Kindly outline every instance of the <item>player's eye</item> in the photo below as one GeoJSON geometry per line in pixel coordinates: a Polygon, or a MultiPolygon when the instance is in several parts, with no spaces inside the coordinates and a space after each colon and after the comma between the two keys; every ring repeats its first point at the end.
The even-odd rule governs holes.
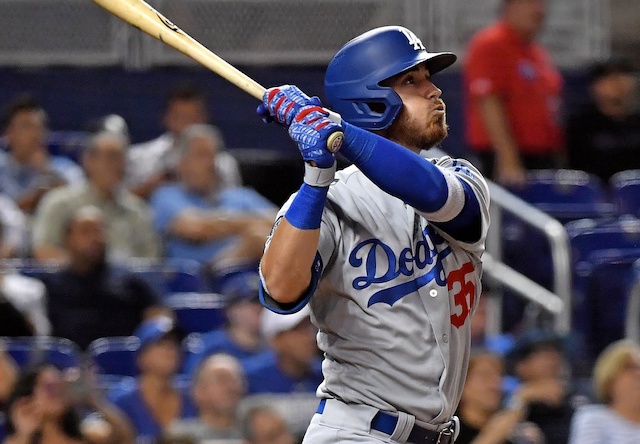
{"type": "Polygon", "coordinates": [[[407,75],[407,76],[403,78],[401,84],[406,85],[411,85],[415,83],[415,79],[413,75],[407,75]]]}

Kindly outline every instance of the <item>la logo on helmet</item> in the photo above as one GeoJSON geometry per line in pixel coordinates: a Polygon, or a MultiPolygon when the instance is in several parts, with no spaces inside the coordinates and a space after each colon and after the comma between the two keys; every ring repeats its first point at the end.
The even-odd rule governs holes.
{"type": "Polygon", "coordinates": [[[419,38],[411,31],[407,29],[401,29],[401,31],[405,36],[407,39],[409,44],[412,45],[414,50],[426,50],[423,44],[419,38]]]}

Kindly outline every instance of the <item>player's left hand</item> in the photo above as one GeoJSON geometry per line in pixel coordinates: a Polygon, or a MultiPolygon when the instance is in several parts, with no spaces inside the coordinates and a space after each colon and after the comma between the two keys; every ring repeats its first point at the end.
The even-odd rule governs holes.
{"type": "Polygon", "coordinates": [[[302,107],[310,105],[322,106],[320,100],[317,96],[310,97],[303,92],[297,87],[292,85],[283,85],[281,86],[267,89],[263,96],[263,103],[259,105],[256,111],[259,116],[267,123],[275,120],[277,122],[288,127],[291,123],[302,107]]]}
{"type": "Polygon", "coordinates": [[[294,119],[289,128],[290,137],[296,142],[304,160],[320,168],[330,168],[333,164],[335,160],[334,154],[327,149],[327,141],[333,132],[342,131],[342,127],[329,118],[329,113],[320,106],[310,105],[301,108],[294,119]]]}

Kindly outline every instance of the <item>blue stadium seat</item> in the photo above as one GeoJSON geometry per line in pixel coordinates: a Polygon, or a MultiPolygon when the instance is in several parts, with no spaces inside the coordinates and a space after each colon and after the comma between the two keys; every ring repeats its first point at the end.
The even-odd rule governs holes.
{"type": "Polygon", "coordinates": [[[636,277],[634,268],[634,264],[640,259],[640,249],[634,250],[603,250],[593,253],[588,261],[590,267],[588,274],[576,278],[578,282],[575,295],[583,294],[574,306],[573,319],[573,328],[583,339],[587,359],[593,362],[598,355],[608,344],[625,336],[625,327],[630,293],[636,277]]]}
{"type": "Polygon", "coordinates": [[[222,326],[225,322],[224,307],[224,297],[216,293],[199,293],[192,292],[188,293],[174,293],[167,297],[165,302],[176,314],[178,326],[187,334],[197,332],[201,333],[213,330],[222,326]]]}
{"type": "Polygon", "coordinates": [[[68,158],[80,164],[81,162],[82,153],[87,142],[88,137],[88,133],[83,131],[59,131],[51,131],[47,140],[48,150],[51,154],[68,158]]]}
{"type": "Polygon", "coordinates": [[[105,395],[106,398],[111,400],[117,398],[121,393],[131,391],[136,385],[136,378],[129,376],[107,374],[99,374],[96,375],[96,385],[98,390],[105,395]]]}
{"type": "Polygon", "coordinates": [[[173,293],[186,292],[198,292],[205,291],[207,287],[202,276],[201,265],[195,261],[183,259],[167,259],[162,263],[156,263],[132,261],[129,264],[131,270],[147,281],[161,297],[165,297],[173,293]]]}
{"type": "Polygon", "coordinates": [[[640,219],[627,215],[606,219],[585,219],[573,221],[564,225],[568,233],[572,250],[572,259],[575,267],[580,268],[581,262],[588,261],[593,253],[600,250],[621,249],[627,250],[640,249],[640,219]]]}
{"type": "Polygon", "coordinates": [[[92,341],[87,350],[87,353],[98,369],[98,373],[103,375],[134,376],[138,375],[138,369],[136,365],[136,352],[139,347],[139,339],[133,336],[123,336],[121,337],[110,337],[100,338],[92,341]]]}
{"type": "Polygon", "coordinates": [[[640,217],[640,170],[626,170],[615,174],[610,178],[609,183],[611,194],[619,214],[631,214],[640,217]]]}
{"type": "Polygon", "coordinates": [[[509,189],[516,195],[564,223],[581,218],[593,218],[613,216],[615,212],[615,206],[609,199],[606,187],[598,177],[580,170],[559,169],[561,170],[533,170],[528,172],[526,186],[509,189]]]}
{"type": "Polygon", "coordinates": [[[15,361],[21,368],[32,364],[46,362],[54,365],[61,369],[71,368],[80,366],[82,362],[82,353],[78,346],[69,339],[53,337],[35,336],[37,337],[4,337],[0,338],[0,349],[6,351],[15,361]]]}

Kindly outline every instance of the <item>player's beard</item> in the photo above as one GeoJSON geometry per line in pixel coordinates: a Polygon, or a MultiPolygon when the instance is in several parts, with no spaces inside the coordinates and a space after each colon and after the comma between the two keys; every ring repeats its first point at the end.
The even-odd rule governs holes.
{"type": "Polygon", "coordinates": [[[442,142],[448,136],[448,126],[446,122],[446,114],[442,114],[432,117],[426,123],[407,114],[403,107],[391,127],[386,130],[385,137],[415,151],[426,150],[442,142]]]}

